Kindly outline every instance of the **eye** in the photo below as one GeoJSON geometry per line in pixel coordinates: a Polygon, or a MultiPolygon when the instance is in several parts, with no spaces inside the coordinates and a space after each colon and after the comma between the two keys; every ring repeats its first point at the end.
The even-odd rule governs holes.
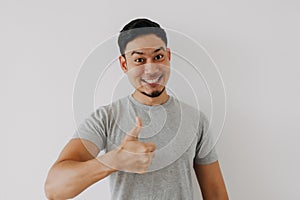
{"type": "Polygon", "coordinates": [[[159,55],[155,56],[154,60],[155,58],[155,60],[159,60],[163,58],[164,56],[161,54],[157,54],[159,55]]]}
{"type": "Polygon", "coordinates": [[[145,61],[144,60],[143,58],[142,58],[138,58],[133,61],[140,63],[145,61]]]}

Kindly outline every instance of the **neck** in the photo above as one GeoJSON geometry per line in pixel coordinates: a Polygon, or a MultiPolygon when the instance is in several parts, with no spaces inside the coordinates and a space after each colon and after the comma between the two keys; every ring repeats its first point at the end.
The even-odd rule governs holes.
{"type": "Polygon", "coordinates": [[[134,91],[133,95],[132,95],[134,99],[135,99],[139,102],[145,105],[153,106],[154,105],[160,105],[164,103],[168,100],[169,96],[166,91],[166,89],[157,97],[152,97],[146,96],[146,95],[141,93],[140,91],[136,90],[134,91]]]}

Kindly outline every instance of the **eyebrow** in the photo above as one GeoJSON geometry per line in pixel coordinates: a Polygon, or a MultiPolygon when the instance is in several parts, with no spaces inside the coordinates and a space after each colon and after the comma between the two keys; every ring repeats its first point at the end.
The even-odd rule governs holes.
{"type": "MultiPolygon", "coordinates": [[[[159,48],[155,50],[154,50],[152,54],[157,52],[161,50],[165,51],[165,48],[163,47],[161,47],[159,48]]],[[[132,51],[131,55],[136,54],[140,54],[141,55],[145,53],[137,51],[132,51]]]]}

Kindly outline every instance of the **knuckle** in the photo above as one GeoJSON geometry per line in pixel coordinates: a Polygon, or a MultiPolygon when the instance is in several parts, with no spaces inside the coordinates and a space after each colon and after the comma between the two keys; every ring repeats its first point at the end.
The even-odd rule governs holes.
{"type": "Polygon", "coordinates": [[[148,163],[149,161],[149,157],[143,155],[140,159],[141,160],[139,160],[141,165],[144,165],[148,163]]]}
{"type": "Polygon", "coordinates": [[[147,152],[148,151],[148,147],[144,144],[142,144],[140,148],[143,153],[147,152]]]}
{"type": "Polygon", "coordinates": [[[147,158],[143,157],[142,159],[141,157],[141,164],[143,164],[147,163],[147,158]]]}

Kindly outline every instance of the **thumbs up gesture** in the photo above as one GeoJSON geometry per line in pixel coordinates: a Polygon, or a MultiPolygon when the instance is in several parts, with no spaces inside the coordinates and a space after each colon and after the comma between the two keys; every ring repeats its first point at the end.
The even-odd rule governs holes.
{"type": "Polygon", "coordinates": [[[142,174],[146,172],[153,158],[155,152],[156,146],[154,143],[148,142],[141,142],[137,139],[142,128],[142,122],[140,117],[136,117],[136,123],[134,127],[127,133],[119,147],[103,155],[99,160],[104,164],[114,169],[128,172],[132,172],[142,174]]]}

